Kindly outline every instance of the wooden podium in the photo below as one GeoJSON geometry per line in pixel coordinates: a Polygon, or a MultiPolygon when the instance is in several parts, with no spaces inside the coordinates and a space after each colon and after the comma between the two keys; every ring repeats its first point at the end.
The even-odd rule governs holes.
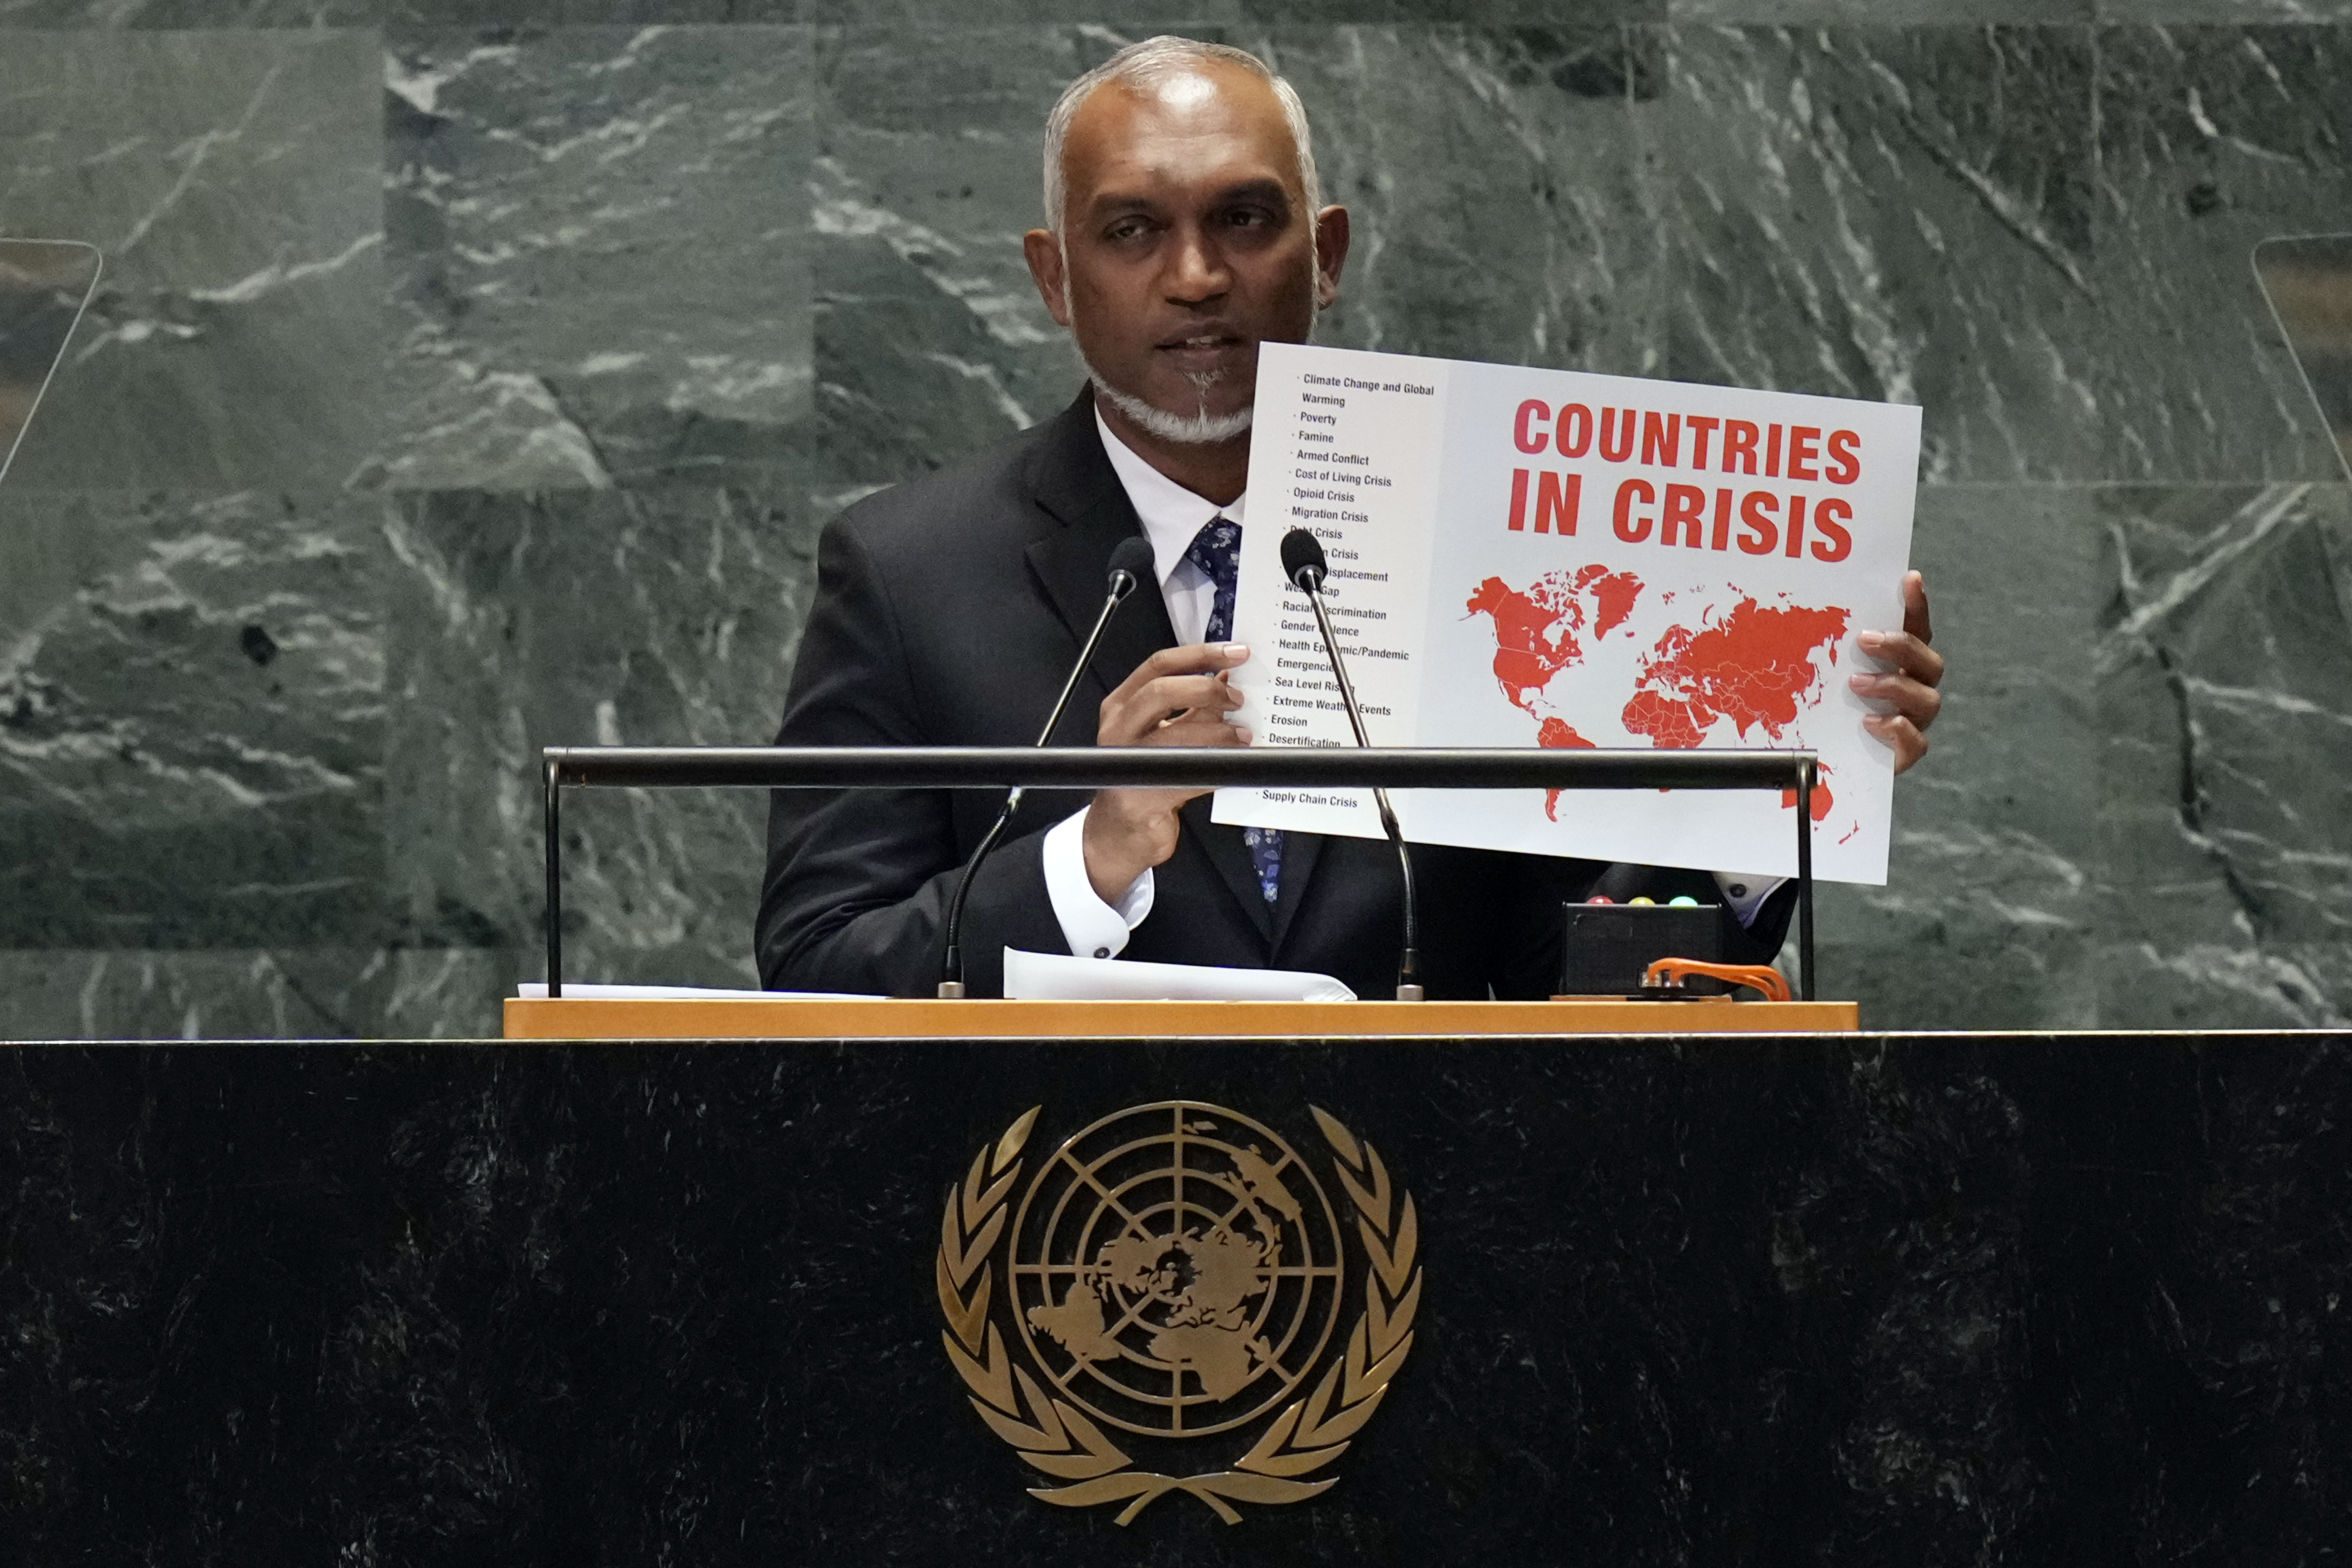
{"type": "Polygon", "coordinates": [[[1853,1002],[1753,1002],[1715,998],[1670,1001],[1573,999],[1541,1002],[1256,1002],[945,1000],[925,999],[821,1000],[782,998],[510,998],[505,1002],[504,1036],[509,1040],[939,1038],[1103,1039],[1244,1038],[1314,1039],[1535,1037],[1703,1034],[1834,1034],[1858,1031],[1858,1005],[1853,1002]]]}

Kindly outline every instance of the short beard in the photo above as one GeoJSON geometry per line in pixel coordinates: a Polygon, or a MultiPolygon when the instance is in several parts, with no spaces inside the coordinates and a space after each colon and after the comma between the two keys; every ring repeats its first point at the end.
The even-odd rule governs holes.
{"type": "Polygon", "coordinates": [[[1206,392],[1217,377],[1194,378],[1195,388],[1202,395],[1200,411],[1189,416],[1171,413],[1114,387],[1097,369],[1087,363],[1088,375],[1096,393],[1133,424],[1157,439],[1178,445],[1204,446],[1228,443],[1250,432],[1255,409],[1250,405],[1224,415],[1211,415],[1206,408],[1206,392]]]}

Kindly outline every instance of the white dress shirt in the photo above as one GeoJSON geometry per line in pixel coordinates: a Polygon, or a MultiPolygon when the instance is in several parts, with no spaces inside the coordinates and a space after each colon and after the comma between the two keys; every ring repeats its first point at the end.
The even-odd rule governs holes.
{"type": "MultiPolygon", "coordinates": [[[[1203,641],[1214,599],[1214,583],[1185,555],[1202,528],[1220,514],[1245,526],[1245,494],[1223,508],[1181,487],[1131,451],[1115,436],[1097,409],[1094,416],[1104,449],[1137,514],[1152,552],[1160,591],[1179,647],[1203,641]]],[[[1083,809],[1049,829],[1042,846],[1043,868],[1051,903],[1072,954],[1109,959],[1124,950],[1131,932],[1151,912],[1154,874],[1147,868],[1114,905],[1097,896],[1084,866],[1083,835],[1087,811],[1083,809]]],[[[1744,925],[1752,921],[1760,906],[1786,879],[1716,872],[1727,902],[1744,925]]],[[[1108,672],[1122,681],[1128,672],[1108,672]]]]}

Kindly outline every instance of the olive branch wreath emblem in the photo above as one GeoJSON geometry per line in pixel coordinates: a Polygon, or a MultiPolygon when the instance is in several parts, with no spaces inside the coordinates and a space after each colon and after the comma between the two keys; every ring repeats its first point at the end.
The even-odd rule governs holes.
{"type": "Polygon", "coordinates": [[[975,1156],[965,1179],[948,1192],[936,1264],[937,1294],[948,1325],[941,1340],[981,1417],[1032,1467],[1071,1484],[1030,1489],[1032,1496],[1059,1507],[1083,1508],[1126,1500],[1115,1522],[1127,1525],[1148,1505],[1171,1491],[1189,1492],[1231,1525],[1243,1518],[1232,1503],[1291,1504],[1328,1490],[1338,1479],[1300,1479],[1337,1460],[1378,1407],[1412,1345],[1412,1324],[1421,1301],[1417,1219],[1411,1194],[1396,1194],[1378,1152],[1318,1107],[1308,1108],[1336,1157],[1333,1168],[1355,1209],[1358,1233],[1370,1262],[1362,1311],[1352,1327],[1345,1351],[1309,1395],[1283,1408],[1252,1447],[1226,1469],[1182,1477],[1143,1471],[1089,1418],[1064,1399],[1047,1396],[1011,1353],[989,1312],[994,1284],[993,1250],[1002,1238],[1010,1196],[1023,1169],[1021,1155],[1042,1108],[1034,1106],[975,1156]]]}

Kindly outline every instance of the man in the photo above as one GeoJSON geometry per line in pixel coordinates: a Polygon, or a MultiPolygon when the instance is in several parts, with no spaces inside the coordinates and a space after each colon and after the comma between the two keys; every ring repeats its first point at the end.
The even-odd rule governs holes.
{"type": "MultiPolygon", "coordinates": [[[[1048,310],[1075,335],[1092,384],[1062,416],[964,466],[870,498],[836,518],[822,537],[818,599],[799,656],[780,745],[1027,745],[1100,606],[1112,548],[1140,531],[1150,542],[1160,582],[1124,606],[1094,665],[1098,745],[1245,745],[1255,719],[1225,678],[1252,653],[1229,642],[1258,343],[1303,341],[1337,292],[1350,238],[1345,208],[1321,205],[1304,112],[1289,87],[1244,52],[1168,37],[1133,46],[1071,86],[1049,119],[1045,151],[1046,227],[1025,236],[1025,257],[1048,310]]],[[[999,993],[1003,948],[1331,973],[1365,995],[1386,995],[1396,973],[1400,872],[1386,843],[1213,825],[1205,795],[1171,790],[1106,790],[1087,798],[1034,792],[972,887],[961,942],[971,994],[999,993]]],[[[767,986],[928,995],[940,979],[942,918],[961,866],[995,816],[1002,797],[974,791],[776,793],[756,952],[767,986]]],[[[1777,952],[1790,915],[1790,890],[1735,877],[1418,846],[1425,983],[1432,996],[1543,996],[1557,974],[1564,900],[1688,893],[1722,907],[1726,953],[1760,962],[1777,952]]],[[[1924,585],[1906,581],[1906,632],[1864,641],[1900,673],[1855,677],[1856,689],[1889,710],[1868,721],[1906,768],[1924,753],[1943,665],[1929,642],[1924,585]]],[[[1056,742],[1084,735],[1076,707],[1056,742]]]]}

